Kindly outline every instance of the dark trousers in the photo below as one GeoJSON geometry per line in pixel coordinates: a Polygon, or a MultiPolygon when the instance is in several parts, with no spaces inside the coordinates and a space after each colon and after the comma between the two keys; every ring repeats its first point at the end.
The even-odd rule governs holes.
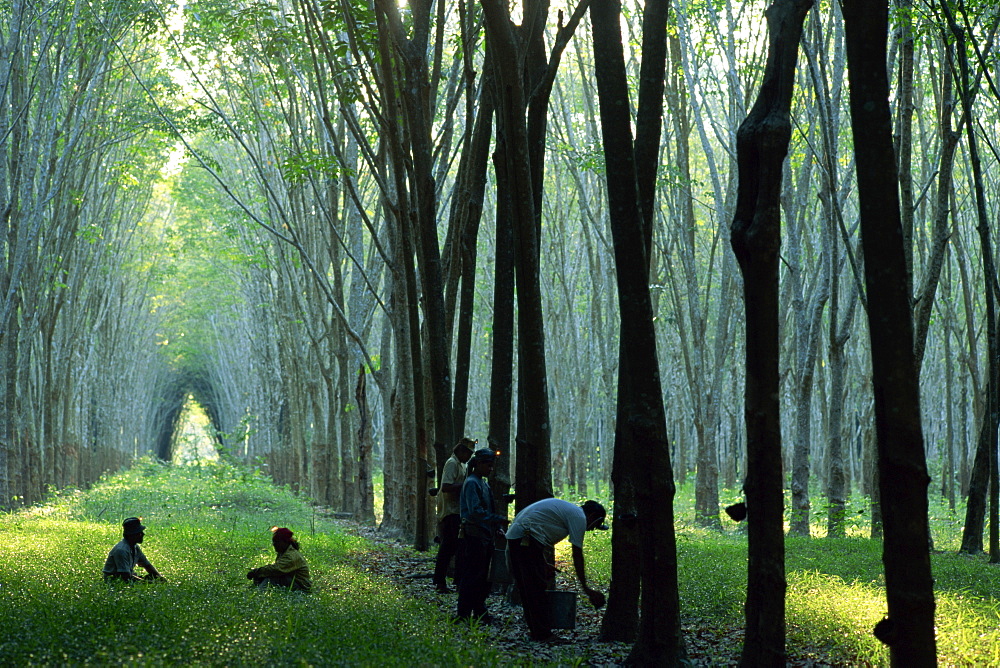
{"type": "Polygon", "coordinates": [[[460,540],[459,562],[461,567],[459,574],[457,612],[457,617],[481,617],[487,614],[485,603],[490,587],[488,580],[489,568],[493,553],[493,541],[467,536],[460,540]]]}
{"type": "Polygon", "coordinates": [[[283,575],[264,577],[257,577],[253,578],[254,585],[261,589],[269,587],[273,587],[290,588],[295,591],[303,590],[301,586],[294,580],[294,575],[283,575]]]}
{"type": "Polygon", "coordinates": [[[437,554],[433,582],[437,587],[442,588],[446,587],[446,579],[448,567],[452,557],[456,558],[455,572],[457,581],[460,574],[460,563],[461,559],[458,548],[459,544],[460,514],[452,514],[444,517],[439,523],[438,531],[440,539],[440,544],[437,554]]]}
{"type": "Polygon", "coordinates": [[[508,540],[507,547],[512,574],[520,596],[525,620],[533,640],[542,640],[552,635],[547,595],[548,570],[545,559],[545,546],[534,538],[508,540]]]}

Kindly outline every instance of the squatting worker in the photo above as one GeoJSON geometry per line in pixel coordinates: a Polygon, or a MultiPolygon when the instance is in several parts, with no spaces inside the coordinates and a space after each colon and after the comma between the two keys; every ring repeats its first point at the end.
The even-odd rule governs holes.
{"type": "Polygon", "coordinates": [[[459,497],[467,474],[467,464],[473,454],[476,441],[465,437],[454,447],[453,454],[446,462],[443,468],[438,495],[438,532],[440,543],[437,554],[433,582],[438,593],[450,593],[446,580],[448,567],[452,558],[456,557],[455,574],[460,572],[460,558],[457,554],[461,520],[460,515],[459,497]]]}
{"type": "Polygon", "coordinates": [[[495,537],[502,534],[499,528],[507,519],[495,512],[492,494],[486,479],[491,475],[495,461],[496,454],[491,449],[480,449],[474,453],[469,463],[469,470],[460,495],[460,505],[462,552],[456,620],[467,620],[475,618],[487,624],[492,619],[486,610],[485,601],[489,593],[488,575],[490,562],[493,554],[495,537]]]}
{"type": "Polygon", "coordinates": [[[143,540],[146,527],[141,522],[141,518],[131,517],[123,520],[123,538],[110,550],[102,572],[105,581],[121,580],[128,582],[155,580],[165,580],[144,554],[139,545],[143,540]],[[141,566],[147,573],[144,577],[137,576],[134,571],[136,565],[141,566]]]}
{"type": "Polygon", "coordinates": [[[590,500],[579,506],[560,499],[547,498],[529,505],[516,514],[506,533],[508,554],[513,577],[521,598],[525,621],[528,626],[532,640],[544,642],[557,642],[561,639],[552,633],[546,590],[546,585],[555,566],[546,563],[545,553],[560,541],[568,537],[572,547],[573,564],[578,582],[592,604],[596,607],[604,606],[605,598],[601,592],[588,587],[582,547],[586,530],[608,529],[604,522],[607,513],[600,503],[590,500]]]}
{"type": "Polygon", "coordinates": [[[247,574],[247,578],[253,580],[254,584],[262,588],[269,586],[283,587],[305,592],[311,591],[311,583],[308,565],[300,552],[300,546],[290,529],[282,527],[272,527],[272,544],[277,556],[274,563],[250,570],[247,574]]]}

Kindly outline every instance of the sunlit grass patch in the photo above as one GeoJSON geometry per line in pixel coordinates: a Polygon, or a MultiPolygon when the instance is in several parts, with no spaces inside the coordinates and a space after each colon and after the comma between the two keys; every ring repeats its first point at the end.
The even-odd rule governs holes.
{"type": "Polygon", "coordinates": [[[788,644],[801,648],[814,648],[825,653],[835,649],[838,655],[851,657],[860,665],[880,665],[888,662],[888,649],[873,637],[871,630],[882,617],[885,607],[884,590],[871,584],[859,582],[846,582],[838,576],[808,570],[788,572],[787,576],[788,588],[786,603],[786,616],[788,627],[788,644]]]}
{"type": "Polygon", "coordinates": [[[7,548],[0,555],[0,656],[4,665],[269,665],[434,666],[496,665],[501,662],[495,650],[467,631],[462,636],[439,611],[412,599],[386,581],[357,569],[351,554],[371,547],[365,540],[342,532],[287,490],[274,487],[261,475],[220,464],[172,467],[146,461],[134,469],[106,478],[91,491],[55,494],[48,506],[8,515],[0,525],[0,538],[7,548]],[[276,523],[293,528],[311,568],[315,589],[313,594],[255,590],[244,576],[249,568],[273,561],[269,527],[276,523]],[[100,574],[107,552],[121,537],[120,518],[133,514],[143,516],[147,529],[143,550],[169,581],[136,585],[103,582],[100,574]]]}
{"type": "MultiPolygon", "coordinates": [[[[376,549],[405,552],[407,547],[379,546],[343,531],[287,489],[274,486],[264,475],[218,462],[187,466],[168,466],[146,460],[131,470],[107,477],[90,491],[67,490],[53,495],[47,504],[4,516],[0,530],[0,664],[268,665],[489,666],[509,664],[483,633],[452,627],[445,612],[414,599],[386,578],[361,570],[359,555],[376,549]],[[244,576],[248,569],[273,561],[269,527],[288,526],[296,533],[311,569],[316,592],[309,594],[254,590],[244,576]],[[169,582],[132,586],[108,586],[99,574],[108,550],[121,536],[121,518],[139,514],[148,528],[143,549],[169,582]]],[[[786,537],[788,649],[797,657],[854,664],[888,665],[888,653],[870,632],[886,610],[880,542],[859,536],[841,539],[786,537]]],[[[722,533],[679,520],[676,533],[682,621],[687,627],[721,629],[735,639],[742,628],[747,566],[746,537],[739,525],[724,524],[722,533]]],[[[1000,570],[984,559],[945,552],[932,555],[937,598],[938,649],[941,666],[1000,665],[1000,611],[994,595],[1000,588],[1000,570]]],[[[611,532],[587,532],[584,551],[591,583],[605,591],[610,583],[611,532]]],[[[934,527],[938,547],[954,544],[954,517],[947,510],[948,527],[934,527]]],[[[557,557],[572,571],[569,545],[560,544],[557,557]]]]}

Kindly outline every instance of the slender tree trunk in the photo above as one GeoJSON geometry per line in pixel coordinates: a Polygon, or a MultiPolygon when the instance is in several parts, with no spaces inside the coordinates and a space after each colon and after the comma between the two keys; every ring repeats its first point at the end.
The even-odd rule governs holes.
{"type": "Polygon", "coordinates": [[[512,444],[511,431],[513,403],[514,325],[514,248],[510,191],[507,181],[507,139],[503,128],[498,128],[495,153],[493,157],[497,184],[496,219],[496,246],[494,271],[493,318],[491,336],[491,356],[488,441],[489,447],[501,451],[494,470],[491,488],[495,494],[509,491],[511,483],[512,444]]]}
{"type": "MultiPolygon", "coordinates": [[[[976,473],[982,474],[980,467],[988,470],[988,483],[981,479],[975,482],[980,484],[970,486],[969,517],[979,522],[967,522],[964,531],[982,533],[982,520],[971,514],[974,503],[977,510],[981,502],[985,513],[985,500],[973,499],[972,492],[984,491],[987,484],[989,489],[989,517],[990,563],[1000,563],[1000,479],[997,458],[997,432],[1000,421],[1000,347],[998,340],[996,302],[1000,294],[998,286],[983,181],[983,173],[975,127],[971,121],[974,117],[974,92],[970,78],[967,50],[967,38],[964,28],[959,26],[948,4],[942,1],[941,6],[956,41],[955,51],[959,75],[959,92],[964,112],[970,162],[972,167],[976,201],[977,227],[981,245],[986,304],[986,330],[988,365],[985,408],[976,459],[976,473]],[[980,450],[985,450],[989,454],[982,461],[980,450]]],[[[966,541],[963,535],[963,552],[966,541]]]]}
{"type": "Polygon", "coordinates": [[[372,472],[374,468],[372,458],[372,440],[370,412],[368,405],[367,386],[368,375],[365,365],[361,364],[358,370],[357,384],[355,390],[355,398],[358,415],[357,419],[358,429],[357,437],[358,449],[358,510],[357,517],[360,522],[365,523],[374,522],[374,500],[372,491],[372,472]]]}
{"type": "Polygon", "coordinates": [[[920,415],[919,382],[913,346],[913,326],[896,169],[896,158],[892,142],[887,63],[888,3],[843,0],[852,125],[855,151],[868,306],[880,489],[884,536],[883,549],[888,617],[876,626],[875,635],[889,646],[893,665],[913,667],[937,665],[934,620],[935,605],[930,563],[927,490],[929,485],[920,415]]]}
{"type": "Polygon", "coordinates": [[[520,56],[507,8],[494,0],[484,0],[482,4],[487,28],[487,41],[498,75],[497,113],[498,131],[505,135],[504,167],[510,196],[513,232],[514,268],[517,296],[519,411],[523,411],[524,419],[517,422],[523,431],[523,440],[518,442],[515,463],[518,488],[516,502],[518,508],[551,495],[550,433],[543,322],[541,306],[538,247],[529,153],[529,139],[525,115],[527,100],[523,85],[520,56]]]}
{"type": "Polygon", "coordinates": [[[780,200],[783,165],[791,135],[790,110],[799,43],[811,0],[774,2],[766,11],[769,39],[766,69],[756,101],[737,133],[739,188],[730,239],[744,278],[744,304],[746,312],[746,371],[745,416],[747,432],[747,472],[745,485],[748,528],[748,581],[746,606],[746,635],[740,663],[745,666],[772,666],[785,665],[785,596],[782,463],[779,394],[779,304],[780,200]]]}
{"type": "Polygon", "coordinates": [[[596,0],[590,5],[611,225],[615,253],[621,323],[621,375],[617,431],[624,436],[616,439],[616,450],[633,449],[622,461],[635,466],[633,489],[640,535],[641,612],[637,639],[626,662],[630,665],[681,665],[686,655],[680,626],[675,535],[673,525],[674,486],[660,378],[649,281],[652,218],[643,217],[654,205],[655,157],[658,153],[666,50],[665,38],[668,4],[665,0],[648,1],[643,12],[643,60],[640,73],[639,111],[636,140],[633,144],[624,54],[619,25],[622,6],[615,0],[596,0]],[[634,145],[634,153],[621,148],[634,145]]]}
{"type": "MultiPolygon", "coordinates": [[[[492,97],[488,87],[484,85],[472,138],[469,144],[468,153],[462,155],[462,186],[453,196],[464,203],[458,216],[466,217],[463,223],[452,226],[460,240],[461,273],[457,325],[455,388],[453,407],[456,440],[465,435],[465,427],[469,385],[470,359],[472,347],[473,310],[475,293],[477,242],[484,197],[493,116],[492,97]]],[[[438,472],[439,476],[445,462],[438,460],[438,472]]]]}

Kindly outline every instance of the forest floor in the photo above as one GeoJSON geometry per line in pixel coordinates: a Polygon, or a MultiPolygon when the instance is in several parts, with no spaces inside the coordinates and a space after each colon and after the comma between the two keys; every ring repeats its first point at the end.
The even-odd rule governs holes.
{"type": "MultiPolygon", "coordinates": [[[[603,612],[593,608],[581,594],[578,598],[575,629],[559,629],[554,632],[569,642],[564,645],[551,645],[530,641],[519,606],[510,603],[503,592],[494,592],[486,603],[495,621],[478,629],[489,636],[489,642],[511,659],[511,664],[610,666],[621,665],[629,654],[631,643],[598,641],[603,612]]],[[[411,597],[436,607],[445,615],[454,616],[456,609],[457,593],[438,594],[431,581],[435,549],[422,553],[403,543],[387,537],[375,528],[344,521],[343,528],[368,540],[381,549],[354,554],[361,568],[390,581],[411,597]]],[[[692,666],[738,666],[743,639],[743,628],[721,628],[705,620],[683,620],[682,629],[688,660],[692,666]]],[[[786,665],[796,667],[817,667],[858,665],[851,661],[826,655],[818,648],[789,647],[786,665]]],[[[573,572],[571,563],[557,559],[557,588],[576,592],[576,579],[565,574],[573,572]]]]}

